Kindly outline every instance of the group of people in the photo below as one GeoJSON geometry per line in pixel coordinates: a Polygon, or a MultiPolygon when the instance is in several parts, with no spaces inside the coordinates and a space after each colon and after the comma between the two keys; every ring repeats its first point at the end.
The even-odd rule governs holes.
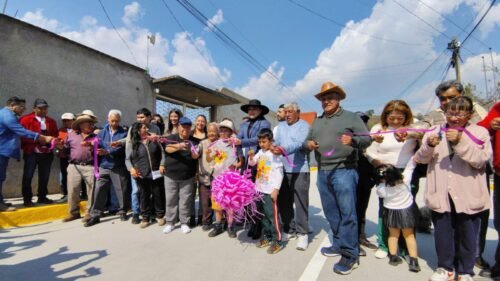
{"type": "Polygon", "coordinates": [[[421,120],[415,120],[409,105],[403,100],[390,100],[381,112],[380,123],[367,129],[368,115],[347,111],[340,105],[347,93],[338,85],[327,81],[315,96],[324,112],[310,125],[300,118],[300,106],[296,103],[282,104],[277,111],[278,124],[274,129],[265,117],[270,109],[256,99],[240,107],[248,116],[237,131],[230,119],[225,118],[219,123],[207,123],[207,118],[201,114],[193,122],[178,110],[169,111],[167,124],[160,115],[154,115],[145,107],[136,112],[137,122],[127,129],[120,125],[121,111],[110,110],[107,125],[96,129],[97,119],[89,109],[77,115],[66,113],[62,116],[64,128],[58,131],[55,121],[47,116],[48,103],[41,98],[35,101],[32,113],[16,119],[24,111],[25,101],[17,97],[11,97],[0,112],[0,211],[14,210],[1,196],[1,186],[9,157],[19,159],[18,136],[22,137],[24,166],[23,195],[25,206],[32,206],[31,181],[35,168],[39,171],[38,203],[52,203],[47,197],[47,183],[54,152],[61,160],[61,169],[69,207],[69,215],[63,221],[67,222],[80,218],[79,203],[81,190],[85,189],[89,199],[83,221],[86,227],[97,224],[107,209],[126,221],[130,209],[133,223],[145,228],[155,221],[167,234],[175,230],[178,222],[183,233],[189,233],[197,224],[213,238],[227,230],[228,237],[235,238],[239,225],[231,209],[224,209],[215,199],[211,191],[213,181],[228,171],[251,172],[251,178],[261,199],[257,203],[259,216],[250,220],[252,224],[247,234],[258,241],[256,245],[271,254],[281,251],[290,240],[296,239],[297,250],[306,250],[309,242],[309,163],[315,161],[318,167],[317,185],[324,213],[333,234],[333,245],[321,248],[323,256],[341,256],[332,269],[339,274],[348,274],[359,265],[359,257],[367,254],[361,246],[375,250],[376,258],[388,258],[389,264],[396,266],[406,259],[410,271],[420,272],[415,229],[422,215],[415,201],[421,176],[427,177],[424,199],[432,220],[438,264],[429,280],[473,280],[475,265],[483,269],[482,273],[500,277],[500,250],[497,246],[494,266],[490,267],[482,257],[490,208],[489,176],[494,175],[495,229],[500,232],[499,198],[500,170],[499,130],[500,126],[500,104],[496,104],[488,114],[477,113],[472,100],[464,94],[464,87],[457,81],[445,81],[435,89],[441,106],[421,120]],[[378,246],[366,239],[365,219],[372,186],[379,197],[378,246]],[[195,207],[196,194],[199,202],[198,214],[195,207]]]}

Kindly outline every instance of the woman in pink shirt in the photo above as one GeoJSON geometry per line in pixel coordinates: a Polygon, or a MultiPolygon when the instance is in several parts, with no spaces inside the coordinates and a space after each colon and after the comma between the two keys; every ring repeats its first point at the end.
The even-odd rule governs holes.
{"type": "Polygon", "coordinates": [[[419,163],[428,164],[427,175],[427,186],[424,197],[426,205],[432,210],[432,218],[435,228],[435,246],[438,258],[438,267],[429,280],[434,281],[443,280],[455,280],[455,274],[458,274],[458,281],[472,280],[480,223],[479,213],[489,208],[489,196],[485,179],[485,169],[492,152],[489,134],[486,129],[469,122],[473,112],[472,100],[464,96],[459,96],[450,101],[445,112],[447,123],[441,126],[436,126],[433,131],[425,134],[421,147],[413,158],[419,163]]]}

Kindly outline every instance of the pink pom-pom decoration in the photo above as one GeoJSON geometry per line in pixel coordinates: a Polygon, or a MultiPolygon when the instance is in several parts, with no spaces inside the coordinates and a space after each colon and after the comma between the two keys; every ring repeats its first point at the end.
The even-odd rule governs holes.
{"type": "Polygon", "coordinates": [[[219,206],[225,210],[232,210],[234,219],[239,222],[243,221],[247,218],[252,218],[259,214],[257,210],[256,201],[261,199],[261,195],[255,190],[255,184],[250,180],[251,175],[248,169],[242,176],[239,171],[227,170],[212,180],[212,198],[219,206]]]}

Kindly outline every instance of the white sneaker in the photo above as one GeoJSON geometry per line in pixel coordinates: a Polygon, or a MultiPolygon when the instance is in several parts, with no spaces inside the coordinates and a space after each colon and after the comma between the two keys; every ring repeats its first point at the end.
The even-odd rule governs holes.
{"type": "Polygon", "coordinates": [[[169,224],[167,224],[163,230],[163,233],[167,234],[173,231],[174,230],[174,226],[169,224]]]}
{"type": "Polygon", "coordinates": [[[387,257],[388,256],[388,252],[383,250],[379,248],[378,248],[375,253],[375,257],[378,259],[383,259],[387,257]]]}
{"type": "MultiPolygon", "coordinates": [[[[446,269],[442,268],[437,268],[435,272],[433,273],[429,279],[429,281],[450,281],[455,280],[455,273],[452,271],[447,271],[446,269]]],[[[465,280],[471,280],[469,279],[462,279],[465,280]]]]}
{"type": "Polygon", "coordinates": [[[464,274],[466,275],[459,275],[458,278],[459,281],[474,281],[474,279],[468,274],[464,274]]]}
{"type": "Polygon", "coordinates": [[[308,236],[307,234],[305,235],[298,235],[298,240],[296,248],[298,250],[305,251],[307,249],[308,245],[308,236]]]}
{"type": "Polygon", "coordinates": [[[190,233],[191,231],[191,230],[187,224],[182,224],[181,227],[181,231],[185,234],[190,233]]]}

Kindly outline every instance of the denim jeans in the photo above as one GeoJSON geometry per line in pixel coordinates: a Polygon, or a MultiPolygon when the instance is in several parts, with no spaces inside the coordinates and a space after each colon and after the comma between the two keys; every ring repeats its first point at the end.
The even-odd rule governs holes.
{"type": "Polygon", "coordinates": [[[131,197],[132,213],[135,215],[139,215],[140,213],[139,191],[137,184],[134,178],[132,176],[131,178],[131,186],[132,188],[131,197]]]}
{"type": "Polygon", "coordinates": [[[4,203],[3,190],[3,182],[5,181],[6,177],[6,172],[8,164],[9,159],[10,158],[2,155],[0,155],[0,203],[4,203]]]}
{"type": "Polygon", "coordinates": [[[356,188],[358,180],[358,175],[355,169],[350,169],[342,168],[333,170],[319,170],[317,184],[319,190],[323,211],[330,225],[333,235],[333,246],[338,248],[341,252],[343,256],[353,261],[358,258],[359,251],[358,230],[356,210],[356,188]]]}
{"type": "Polygon", "coordinates": [[[31,185],[35,170],[38,168],[38,193],[37,191],[38,200],[42,199],[47,197],[48,191],[48,185],[50,174],[51,166],[54,156],[52,153],[33,153],[29,154],[23,154],[24,164],[22,183],[22,192],[24,203],[31,202],[33,194],[31,185]]]}

